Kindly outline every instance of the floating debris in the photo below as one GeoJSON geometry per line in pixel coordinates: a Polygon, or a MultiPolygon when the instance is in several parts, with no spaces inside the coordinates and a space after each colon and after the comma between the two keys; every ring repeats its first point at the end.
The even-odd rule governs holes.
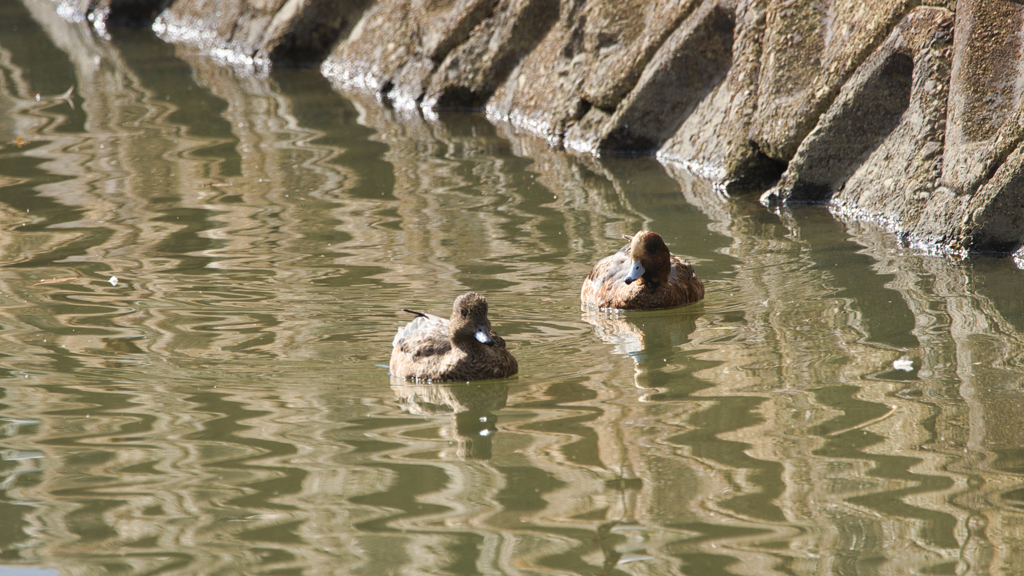
{"type": "Polygon", "coordinates": [[[913,361],[910,359],[905,358],[901,358],[894,361],[893,364],[893,368],[897,370],[905,371],[910,372],[914,370],[913,361]]]}

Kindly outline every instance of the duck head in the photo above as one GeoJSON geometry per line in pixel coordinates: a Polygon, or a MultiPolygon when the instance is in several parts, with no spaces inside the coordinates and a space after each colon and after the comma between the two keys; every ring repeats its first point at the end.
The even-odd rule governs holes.
{"type": "Polygon", "coordinates": [[[478,343],[493,347],[494,341],[490,335],[491,324],[487,316],[488,306],[484,296],[473,292],[460,295],[455,301],[449,325],[449,336],[453,343],[478,343]]]}
{"type": "Polygon", "coordinates": [[[625,236],[630,242],[629,254],[631,262],[629,271],[623,281],[628,285],[642,278],[649,282],[658,282],[666,280],[671,267],[671,255],[669,249],[660,235],[650,231],[642,231],[631,237],[625,236]]]}

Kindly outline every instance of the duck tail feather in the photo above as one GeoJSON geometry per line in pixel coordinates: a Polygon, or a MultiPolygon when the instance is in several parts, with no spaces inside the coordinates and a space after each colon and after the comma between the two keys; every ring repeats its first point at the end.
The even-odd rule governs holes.
{"type": "Polygon", "coordinates": [[[418,317],[425,317],[428,315],[425,313],[408,309],[402,309],[402,311],[416,315],[418,317]]]}

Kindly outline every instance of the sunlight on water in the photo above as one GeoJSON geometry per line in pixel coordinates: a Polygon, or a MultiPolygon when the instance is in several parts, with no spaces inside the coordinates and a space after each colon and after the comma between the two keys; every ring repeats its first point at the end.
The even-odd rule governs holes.
{"type": "Polygon", "coordinates": [[[250,78],[140,32],[118,31],[108,43],[46,11],[8,2],[0,10],[0,213],[0,573],[697,574],[1009,574],[1024,561],[1024,485],[1021,274],[1008,259],[957,261],[915,254],[872,225],[840,222],[818,206],[771,214],[750,197],[724,198],[700,180],[649,159],[579,159],[471,115],[454,115],[432,124],[335,91],[313,71],[278,71],[269,79],[250,78]],[[428,385],[393,379],[386,370],[394,330],[411,318],[402,307],[447,315],[454,297],[470,289],[487,294],[493,326],[519,360],[520,374],[510,380],[428,385]],[[579,286],[592,265],[640,228],[660,231],[673,251],[691,260],[708,287],[704,302],[676,310],[619,314],[580,310],[579,286]]]}

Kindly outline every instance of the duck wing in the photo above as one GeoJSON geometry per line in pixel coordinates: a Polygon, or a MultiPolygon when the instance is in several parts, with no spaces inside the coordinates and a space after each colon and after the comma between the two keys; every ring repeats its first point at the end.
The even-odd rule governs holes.
{"type": "Polygon", "coordinates": [[[393,346],[403,352],[412,360],[438,355],[443,355],[451,350],[451,342],[448,335],[448,320],[437,316],[418,312],[418,317],[399,330],[393,341],[393,346]]]}
{"type": "Polygon", "coordinates": [[[705,298],[705,288],[703,282],[696,273],[692,265],[678,256],[673,255],[668,285],[677,292],[673,300],[673,305],[684,305],[694,303],[705,298]]]}
{"type": "Polygon", "coordinates": [[[617,252],[602,259],[596,264],[584,281],[581,290],[581,299],[583,303],[601,307],[614,306],[613,302],[621,299],[618,294],[623,292],[628,293],[630,289],[625,285],[624,281],[631,268],[631,261],[629,255],[629,246],[627,245],[617,252]]]}

